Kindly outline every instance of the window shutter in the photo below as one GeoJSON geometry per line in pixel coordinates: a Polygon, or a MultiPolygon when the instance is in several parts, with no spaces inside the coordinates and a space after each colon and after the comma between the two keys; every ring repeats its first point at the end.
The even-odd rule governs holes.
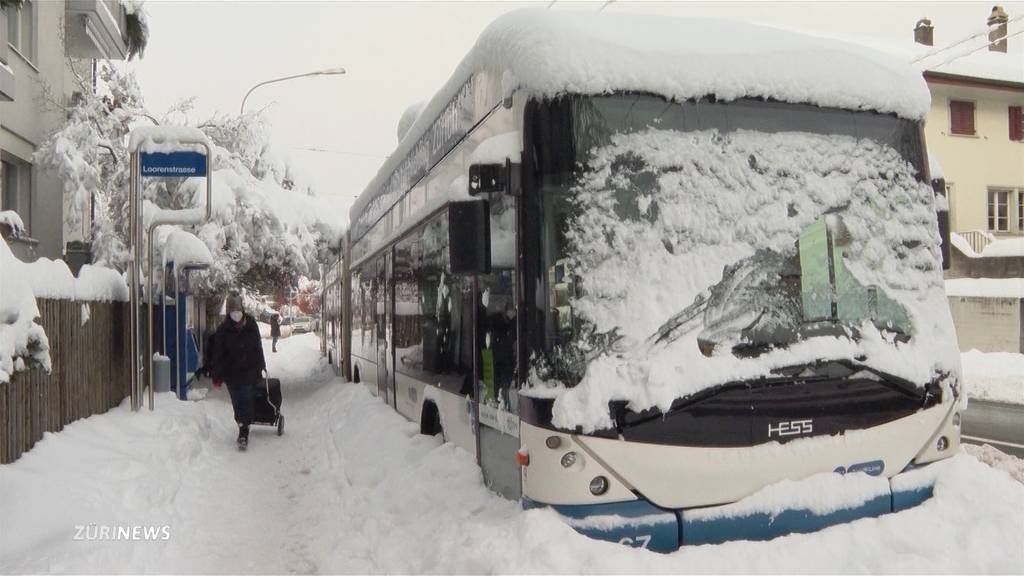
{"type": "Polygon", "coordinates": [[[974,102],[950,101],[950,129],[953,134],[970,135],[975,134],[974,119],[974,102]]]}
{"type": "Polygon", "coordinates": [[[1022,115],[1022,106],[1011,106],[1008,108],[1009,114],[1009,139],[1012,141],[1024,141],[1024,115],[1022,115]]]}

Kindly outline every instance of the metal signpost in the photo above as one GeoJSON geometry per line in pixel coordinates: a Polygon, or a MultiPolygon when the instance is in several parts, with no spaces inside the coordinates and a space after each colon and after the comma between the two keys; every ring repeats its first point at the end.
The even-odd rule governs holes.
{"type": "Polygon", "coordinates": [[[207,221],[211,215],[212,181],[210,170],[211,148],[204,134],[197,129],[165,128],[157,126],[140,128],[131,132],[131,173],[129,203],[130,249],[129,282],[132,364],[131,404],[133,412],[141,409],[143,403],[142,372],[148,361],[148,405],[150,410],[154,409],[153,338],[154,259],[153,254],[153,232],[160,225],[194,225],[207,221]],[[178,210],[157,210],[147,219],[143,213],[142,177],[206,177],[206,207],[178,210]],[[142,356],[140,304],[140,288],[142,280],[142,247],[145,239],[148,257],[147,289],[145,295],[148,301],[148,343],[145,360],[142,356]],[[144,223],[148,223],[145,235],[143,229],[144,223]]]}

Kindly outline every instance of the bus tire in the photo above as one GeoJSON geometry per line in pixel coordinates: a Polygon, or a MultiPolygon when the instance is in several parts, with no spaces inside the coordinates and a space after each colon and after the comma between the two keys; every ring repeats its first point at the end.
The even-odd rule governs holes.
{"type": "Polygon", "coordinates": [[[438,434],[443,434],[443,430],[438,409],[434,402],[424,402],[421,415],[420,426],[420,433],[424,435],[435,436],[438,434]]]}
{"type": "Polygon", "coordinates": [[[358,365],[353,370],[353,382],[355,383],[359,383],[361,382],[358,365]]]}
{"type": "Polygon", "coordinates": [[[329,365],[333,365],[333,357],[331,352],[328,352],[327,357],[329,365]]]}

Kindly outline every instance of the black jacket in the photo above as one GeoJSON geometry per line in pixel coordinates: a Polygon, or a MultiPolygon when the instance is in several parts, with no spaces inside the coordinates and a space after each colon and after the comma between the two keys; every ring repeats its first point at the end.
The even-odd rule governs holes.
{"type": "Polygon", "coordinates": [[[266,366],[259,329],[255,319],[247,313],[244,317],[244,324],[240,327],[229,318],[225,318],[216,331],[214,340],[213,369],[213,378],[231,384],[253,384],[261,380],[261,372],[266,366]]]}
{"type": "Polygon", "coordinates": [[[277,315],[271,315],[270,321],[271,333],[271,337],[280,337],[281,333],[280,327],[280,323],[279,319],[277,315]]]}

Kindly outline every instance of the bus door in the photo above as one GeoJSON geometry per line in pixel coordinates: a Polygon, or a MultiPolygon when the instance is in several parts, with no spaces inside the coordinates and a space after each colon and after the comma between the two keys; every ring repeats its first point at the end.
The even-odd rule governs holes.
{"type": "Polygon", "coordinates": [[[392,346],[393,336],[392,324],[393,320],[393,283],[391,277],[391,256],[389,251],[377,259],[376,264],[377,285],[378,289],[376,294],[375,313],[377,340],[377,375],[378,397],[382,398],[389,405],[394,406],[394,355],[392,346]]]}
{"type": "Polygon", "coordinates": [[[490,199],[491,274],[476,276],[476,323],[477,365],[478,438],[480,464],[486,484],[493,490],[510,499],[519,499],[521,492],[521,470],[516,458],[519,447],[518,385],[517,277],[516,272],[517,232],[516,198],[504,193],[491,193],[490,199]]]}

